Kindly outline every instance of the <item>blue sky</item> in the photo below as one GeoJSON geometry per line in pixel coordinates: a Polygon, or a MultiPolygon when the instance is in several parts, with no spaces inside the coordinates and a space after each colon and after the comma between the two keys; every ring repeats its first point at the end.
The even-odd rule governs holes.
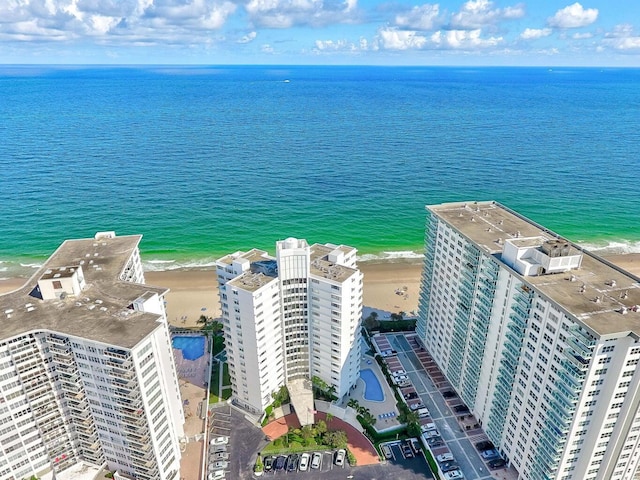
{"type": "Polygon", "coordinates": [[[464,2],[448,0],[431,3],[409,0],[0,0],[0,63],[119,64],[339,64],[390,65],[499,65],[640,66],[640,0],[586,0],[574,3],[557,0],[504,1],[472,0],[464,2]]]}

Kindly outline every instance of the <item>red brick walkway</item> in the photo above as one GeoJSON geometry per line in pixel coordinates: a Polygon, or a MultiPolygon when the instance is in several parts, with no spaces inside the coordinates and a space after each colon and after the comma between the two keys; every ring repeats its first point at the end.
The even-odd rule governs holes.
{"type": "MultiPolygon", "coordinates": [[[[380,462],[378,454],[374,447],[366,436],[354,427],[338,418],[334,417],[328,422],[327,427],[329,431],[340,430],[345,431],[348,439],[348,448],[356,458],[358,466],[377,464],[380,462]]],[[[295,414],[290,414],[271,422],[261,429],[272,440],[278,438],[286,433],[290,426],[294,428],[300,428],[300,424],[295,414]]],[[[315,416],[315,421],[323,420],[326,421],[326,414],[323,412],[317,412],[315,416]]]]}

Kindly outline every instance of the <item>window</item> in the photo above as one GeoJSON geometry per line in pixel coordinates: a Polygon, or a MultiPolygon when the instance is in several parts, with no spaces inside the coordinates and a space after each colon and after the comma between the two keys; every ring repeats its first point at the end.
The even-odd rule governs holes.
{"type": "Polygon", "coordinates": [[[54,290],[55,289],[62,289],[62,285],[61,281],[55,280],[52,282],[54,290]]]}

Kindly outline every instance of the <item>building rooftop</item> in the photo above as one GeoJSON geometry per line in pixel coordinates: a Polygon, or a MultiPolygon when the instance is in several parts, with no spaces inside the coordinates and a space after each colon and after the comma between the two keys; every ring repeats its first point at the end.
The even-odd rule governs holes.
{"type": "Polygon", "coordinates": [[[158,327],[159,315],[135,311],[129,307],[135,300],[147,294],[165,295],[168,289],[121,281],[119,277],[141,239],[140,235],[109,238],[73,240],[66,240],[46,262],[21,288],[0,296],[0,341],[32,331],[52,331],[127,348],[132,347],[158,327]],[[37,289],[38,281],[41,277],[51,278],[64,267],[67,273],[72,266],[82,266],[86,287],[78,296],[68,295],[61,299],[42,300],[37,289]]]}
{"type": "Polygon", "coordinates": [[[246,291],[253,292],[257,290],[271,282],[277,280],[276,276],[265,275],[264,273],[258,272],[246,271],[237,277],[231,280],[227,284],[228,286],[235,287],[246,291]]]}
{"type": "Polygon", "coordinates": [[[331,245],[314,244],[310,248],[310,258],[311,264],[310,273],[313,275],[338,282],[343,282],[356,273],[356,269],[332,262],[328,258],[329,254],[338,248],[347,254],[354,250],[352,247],[348,247],[342,246],[338,247],[331,245]]]}
{"type": "Polygon", "coordinates": [[[251,263],[256,262],[263,260],[267,260],[274,259],[268,253],[262,250],[258,249],[252,249],[246,252],[238,251],[234,253],[225,256],[217,260],[216,264],[225,264],[231,266],[233,262],[239,259],[243,259],[247,260],[251,263]]]}
{"type": "Polygon", "coordinates": [[[585,326],[600,336],[619,335],[628,332],[640,339],[640,279],[622,269],[568,241],[551,231],[495,202],[469,202],[427,206],[428,210],[453,227],[484,251],[500,260],[505,240],[517,241],[520,237],[526,246],[535,246],[532,237],[542,237],[547,240],[560,240],[562,244],[569,243],[569,255],[582,253],[583,257],[580,268],[567,272],[521,277],[541,294],[554,302],[568,313],[583,322],[585,326]]]}

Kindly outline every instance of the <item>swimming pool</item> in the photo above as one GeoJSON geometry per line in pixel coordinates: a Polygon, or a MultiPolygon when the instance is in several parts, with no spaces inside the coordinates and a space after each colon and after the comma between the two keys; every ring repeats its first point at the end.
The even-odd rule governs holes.
{"type": "Polygon", "coordinates": [[[365,400],[374,401],[384,401],[384,394],[380,383],[377,377],[374,372],[370,369],[361,370],[360,375],[361,379],[365,382],[365,391],[363,396],[365,400]]]}
{"type": "Polygon", "coordinates": [[[203,356],[205,352],[205,342],[206,340],[204,336],[176,336],[172,338],[172,344],[173,348],[180,349],[182,352],[184,358],[188,360],[195,360],[203,356]]]}

